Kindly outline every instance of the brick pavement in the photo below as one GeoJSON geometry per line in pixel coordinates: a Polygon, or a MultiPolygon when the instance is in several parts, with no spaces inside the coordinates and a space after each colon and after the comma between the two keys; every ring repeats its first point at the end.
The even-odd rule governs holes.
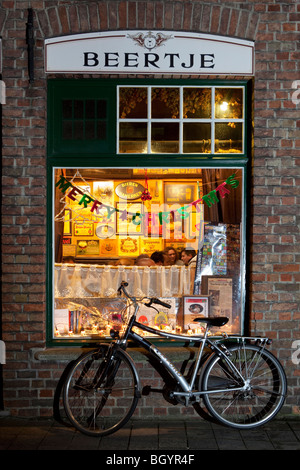
{"type": "Polygon", "coordinates": [[[149,421],[133,419],[123,428],[112,435],[101,438],[93,438],[84,435],[75,430],[66,423],[59,423],[53,419],[25,419],[10,417],[0,417],[0,450],[98,450],[118,452],[127,451],[166,451],[187,452],[192,454],[202,450],[300,450],[300,420],[284,420],[276,419],[262,427],[252,430],[236,430],[208,422],[202,419],[183,421],[161,420],[149,421]]]}

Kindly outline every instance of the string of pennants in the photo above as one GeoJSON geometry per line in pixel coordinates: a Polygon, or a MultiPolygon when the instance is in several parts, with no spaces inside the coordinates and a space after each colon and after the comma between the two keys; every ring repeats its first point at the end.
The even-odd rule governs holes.
{"type": "MultiPolygon", "coordinates": [[[[132,213],[126,210],[121,210],[103,203],[95,198],[87,192],[80,189],[73,184],[74,177],[71,181],[67,180],[65,176],[61,175],[55,186],[59,188],[65,196],[74,201],[78,202],[78,205],[86,209],[91,204],[90,211],[96,216],[99,209],[107,209],[106,219],[109,220],[115,212],[119,212],[119,220],[125,220],[129,217],[132,217],[132,222],[136,225],[140,225],[142,220],[143,215],[139,212],[132,213]],[[78,195],[80,199],[77,199],[78,195]],[[66,194],[69,189],[70,191],[66,194]]],[[[160,226],[164,222],[169,222],[171,213],[177,212],[182,219],[189,217],[188,209],[193,206],[198,213],[202,209],[198,206],[203,203],[210,207],[219,201],[218,196],[224,199],[226,195],[230,193],[230,190],[225,186],[227,185],[232,189],[239,187],[239,182],[236,178],[236,174],[234,173],[223,182],[217,186],[217,188],[204,195],[200,198],[175,210],[167,211],[160,211],[158,214],[160,226]]],[[[64,219],[60,217],[62,210],[55,218],[56,221],[64,219]]]]}

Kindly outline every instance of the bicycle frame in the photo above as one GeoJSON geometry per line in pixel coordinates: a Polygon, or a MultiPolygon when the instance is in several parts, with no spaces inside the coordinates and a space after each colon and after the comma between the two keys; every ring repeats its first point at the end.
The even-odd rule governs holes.
{"type": "MultiPolygon", "coordinates": [[[[192,336],[171,333],[155,329],[136,321],[136,317],[139,307],[138,303],[134,299],[135,310],[129,321],[127,328],[122,339],[116,342],[122,346],[127,344],[129,338],[142,347],[161,363],[181,387],[182,391],[173,391],[173,396],[178,396],[185,397],[186,401],[189,399],[199,397],[204,394],[212,393],[216,393],[224,391],[223,389],[208,391],[194,391],[195,382],[199,368],[200,363],[203,356],[204,347],[208,344],[212,350],[216,350],[222,357],[234,374],[239,377],[243,385],[235,388],[231,388],[231,391],[240,391],[245,389],[246,385],[245,380],[238,370],[222,350],[217,346],[216,341],[212,341],[208,338],[209,326],[207,325],[203,336],[192,336]],[[167,358],[162,352],[149,341],[132,330],[133,326],[149,333],[170,339],[192,342],[197,342],[201,343],[197,356],[192,376],[189,383],[185,378],[167,358]]],[[[240,336],[234,336],[234,338],[242,340],[248,338],[240,336]]],[[[251,340],[256,339],[251,336],[251,340]]]]}

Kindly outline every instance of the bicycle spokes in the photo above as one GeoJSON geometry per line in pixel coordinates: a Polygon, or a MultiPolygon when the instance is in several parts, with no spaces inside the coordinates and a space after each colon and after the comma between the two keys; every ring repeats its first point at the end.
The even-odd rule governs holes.
{"type": "Polygon", "coordinates": [[[205,403],[210,412],[219,420],[228,425],[235,427],[253,427],[264,423],[274,417],[283,404],[286,391],[286,381],[284,372],[280,364],[272,354],[260,347],[249,345],[231,347],[229,358],[221,358],[214,354],[207,365],[203,375],[203,389],[211,392],[204,396],[205,403]],[[233,373],[237,370],[238,374],[233,373]]]}

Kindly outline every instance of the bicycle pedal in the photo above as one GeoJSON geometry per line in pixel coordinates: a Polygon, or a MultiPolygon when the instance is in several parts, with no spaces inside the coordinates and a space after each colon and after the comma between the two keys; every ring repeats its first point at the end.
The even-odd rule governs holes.
{"type": "Polygon", "coordinates": [[[147,385],[143,387],[142,391],[142,395],[146,396],[150,394],[151,390],[151,386],[147,385]]]}

